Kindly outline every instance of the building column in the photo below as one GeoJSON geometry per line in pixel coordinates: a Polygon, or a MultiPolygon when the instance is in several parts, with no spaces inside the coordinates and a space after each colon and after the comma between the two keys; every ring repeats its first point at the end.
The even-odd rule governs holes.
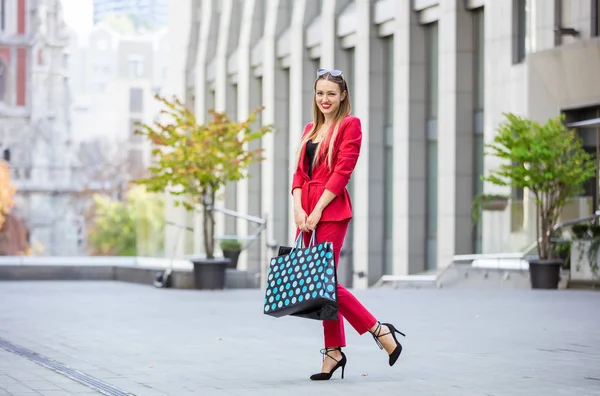
{"type": "Polygon", "coordinates": [[[369,189],[371,185],[369,167],[371,154],[369,148],[370,139],[369,128],[370,123],[369,112],[371,105],[370,100],[371,54],[370,50],[372,38],[375,34],[372,19],[372,8],[370,0],[356,0],[356,13],[360,16],[357,20],[356,35],[355,59],[356,75],[361,77],[356,79],[355,85],[354,114],[361,119],[362,131],[362,149],[353,175],[355,186],[369,186],[369,188],[357,188],[354,192],[353,218],[354,224],[354,235],[353,248],[355,273],[353,282],[354,288],[364,288],[368,286],[368,273],[371,260],[370,253],[370,199],[371,195],[369,189]],[[359,276],[360,272],[367,276],[359,276]]]}
{"type": "MultiPolygon", "coordinates": [[[[192,10],[192,1],[181,4],[183,7],[177,10],[172,10],[170,17],[185,22],[177,24],[177,29],[170,28],[169,36],[175,44],[173,46],[172,62],[168,71],[168,93],[167,97],[174,95],[181,99],[185,97],[185,82],[186,59],[188,44],[190,39],[191,19],[187,16],[192,10]]],[[[170,224],[165,224],[165,234],[164,239],[165,257],[170,258],[171,256],[180,257],[185,254],[184,243],[186,235],[189,231],[185,230],[181,230],[177,227],[170,224]]],[[[165,204],[165,220],[184,225],[185,209],[181,206],[175,208],[174,201],[174,197],[168,192],[164,192],[165,204]]],[[[7,2],[9,13],[12,7],[11,2],[7,2]]],[[[199,45],[200,41],[198,36],[195,41],[199,45]]]]}
{"type": "Polygon", "coordinates": [[[324,1],[321,14],[322,32],[320,48],[320,66],[326,68],[331,69],[335,68],[335,58],[336,36],[335,32],[336,26],[336,0],[324,1]]]}
{"type": "MultiPolygon", "coordinates": [[[[354,93],[355,85],[354,70],[355,64],[354,49],[353,45],[344,44],[344,35],[336,35],[334,45],[335,52],[334,63],[335,68],[343,71],[345,79],[348,85],[349,93],[353,108],[352,112],[354,115],[355,109],[354,93]]],[[[344,241],[340,255],[340,262],[338,266],[338,281],[346,287],[353,288],[354,259],[353,250],[353,238],[355,226],[354,221],[351,221],[344,241]]],[[[334,15],[340,16],[346,9],[351,1],[347,0],[335,0],[335,6],[334,15]]],[[[348,189],[351,199],[354,205],[354,178],[351,178],[348,184],[348,189]]]]}
{"type": "MultiPolygon", "coordinates": [[[[259,239],[261,246],[261,258],[260,266],[261,280],[265,276],[268,269],[268,264],[271,251],[268,250],[266,242],[274,239],[276,235],[274,231],[275,221],[275,191],[283,187],[277,181],[274,174],[276,151],[282,148],[275,145],[275,130],[262,138],[265,159],[262,164],[262,212],[267,222],[267,227],[259,239]]],[[[279,0],[270,0],[266,3],[264,32],[263,39],[262,84],[262,105],[265,107],[261,118],[263,126],[275,124],[275,110],[276,102],[275,98],[276,48],[276,31],[279,6],[279,0]]]]}
{"type": "MultiPolygon", "coordinates": [[[[303,89],[303,65],[305,62],[306,50],[304,44],[304,25],[306,6],[306,0],[295,0],[293,4],[292,20],[290,30],[290,57],[289,78],[290,82],[289,93],[289,152],[290,164],[289,171],[291,180],[296,168],[296,162],[297,152],[305,123],[303,115],[308,104],[304,102],[303,89]]],[[[296,228],[294,223],[293,210],[293,206],[290,215],[288,240],[293,240],[296,228]]],[[[287,189],[289,194],[291,194],[291,184],[287,189]]]]}
{"type": "MultiPolygon", "coordinates": [[[[199,48],[196,64],[195,75],[195,115],[198,123],[202,123],[206,121],[207,117],[207,105],[210,101],[210,88],[207,82],[207,67],[208,59],[212,58],[214,51],[214,47],[212,40],[216,35],[215,31],[218,23],[214,18],[214,0],[202,0],[199,48]]],[[[203,219],[203,215],[201,211],[195,211],[193,217],[193,253],[197,254],[203,251],[203,234],[202,229],[203,219]]]]}
{"type": "MultiPolygon", "coordinates": [[[[250,78],[251,78],[250,59],[251,49],[250,45],[252,22],[255,5],[255,0],[249,0],[244,2],[243,14],[238,47],[238,56],[237,60],[238,64],[238,93],[237,114],[238,120],[243,120],[247,118],[249,114],[250,78]]],[[[248,180],[244,179],[237,182],[237,206],[240,212],[244,213],[248,207],[248,180]]],[[[237,219],[237,231],[238,235],[248,235],[248,222],[243,219],[237,219]]],[[[238,269],[248,269],[248,258],[247,251],[243,250],[240,255],[238,261],[238,269]]]]}
{"type": "Polygon", "coordinates": [[[437,267],[442,268],[451,264],[454,255],[472,253],[472,233],[474,229],[471,218],[471,204],[473,197],[474,149],[473,118],[474,104],[473,97],[474,79],[473,75],[474,56],[473,19],[462,0],[440,0],[439,38],[439,66],[439,86],[438,145],[438,200],[437,267]]]}
{"type": "MultiPolygon", "coordinates": [[[[227,53],[233,4],[233,0],[221,0],[218,28],[218,34],[216,38],[215,75],[215,100],[214,107],[217,112],[226,112],[227,100],[226,96],[227,92],[227,53]]],[[[225,228],[225,215],[215,211],[213,214],[215,223],[214,232],[215,237],[223,235],[225,228]]],[[[222,188],[217,194],[216,200],[213,205],[220,208],[225,207],[225,202],[222,195],[226,189],[222,188]]],[[[216,256],[221,251],[220,248],[219,240],[215,240],[214,252],[216,256]]]]}
{"type": "MultiPolygon", "coordinates": [[[[293,163],[289,148],[292,143],[290,139],[290,104],[290,95],[289,91],[290,85],[289,68],[282,66],[282,59],[273,58],[274,66],[273,106],[274,144],[274,164],[273,168],[274,190],[273,214],[268,225],[272,233],[272,239],[268,240],[276,246],[289,244],[290,217],[293,213],[293,201],[290,193],[291,183],[289,170],[293,163]]],[[[277,41],[288,30],[293,6],[291,2],[278,0],[275,36],[275,46],[277,41]]],[[[274,255],[277,250],[270,250],[269,253],[274,255]]],[[[293,225],[293,218],[290,224],[293,225]]],[[[270,13],[267,18],[271,18],[270,13]]],[[[265,32],[265,41],[267,34],[265,32]]]]}
{"type": "Polygon", "coordinates": [[[395,69],[394,92],[395,109],[394,124],[394,224],[393,271],[395,275],[406,275],[422,272],[425,267],[426,216],[426,149],[425,117],[426,55],[424,29],[420,24],[410,2],[398,2],[396,10],[396,27],[394,41],[394,58],[395,69]]]}
{"type": "MultiPolygon", "coordinates": [[[[265,12],[265,1],[254,1],[254,7],[252,17],[252,24],[250,34],[251,49],[250,64],[249,96],[248,109],[249,112],[262,105],[263,97],[263,87],[262,82],[263,62],[262,55],[264,54],[262,38],[264,34],[265,12]]],[[[263,172],[264,164],[261,162],[257,162],[249,166],[248,171],[250,177],[248,181],[248,201],[247,214],[265,218],[265,212],[263,204],[263,191],[264,185],[263,172]]],[[[263,248],[262,244],[264,235],[261,235],[258,239],[252,242],[247,249],[247,255],[248,259],[247,270],[254,272],[260,272],[263,260],[263,248]]],[[[251,141],[247,147],[251,150],[255,150],[264,148],[264,144],[263,139],[251,141]]],[[[255,123],[252,124],[251,128],[260,128],[265,113],[261,112],[257,116],[255,123]]],[[[258,225],[248,223],[248,234],[252,234],[258,225]]],[[[265,152],[264,155],[271,155],[265,152]]]]}
{"type": "MultiPolygon", "coordinates": [[[[518,23],[506,23],[508,15],[516,17],[514,8],[515,2],[503,2],[487,1],[485,5],[484,23],[486,52],[484,61],[485,65],[484,141],[487,144],[492,142],[499,124],[505,121],[503,113],[512,112],[521,115],[528,114],[528,97],[527,93],[529,68],[526,62],[515,63],[514,55],[515,38],[518,34],[518,23]],[[505,16],[499,19],[497,15],[505,16]]],[[[520,249],[535,238],[535,219],[528,216],[536,214],[530,211],[531,201],[525,192],[522,205],[524,218],[523,222],[524,228],[513,234],[511,230],[511,207],[515,202],[510,203],[508,209],[502,212],[482,211],[482,253],[494,253],[511,250],[511,238],[522,241],[515,249],[520,249]]],[[[510,195],[516,191],[509,187],[497,186],[485,181],[483,188],[484,193],[510,195]]],[[[502,163],[502,159],[487,154],[484,158],[484,173],[488,175],[490,170],[497,169],[502,163]]]]}

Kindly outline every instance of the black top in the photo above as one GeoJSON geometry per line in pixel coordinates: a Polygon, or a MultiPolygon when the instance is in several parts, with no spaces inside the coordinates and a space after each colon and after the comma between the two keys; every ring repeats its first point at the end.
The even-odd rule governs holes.
{"type": "Polygon", "coordinates": [[[318,143],[313,143],[311,139],[307,142],[306,149],[306,154],[308,157],[310,162],[309,163],[309,167],[308,174],[309,178],[312,178],[312,168],[316,150],[318,143]]]}

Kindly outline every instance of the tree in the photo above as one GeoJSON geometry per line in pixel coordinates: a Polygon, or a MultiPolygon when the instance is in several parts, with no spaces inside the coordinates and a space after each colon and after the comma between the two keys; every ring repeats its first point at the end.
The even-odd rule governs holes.
{"type": "Polygon", "coordinates": [[[125,202],[101,195],[94,195],[96,216],[89,232],[89,240],[94,249],[93,255],[115,255],[119,256],[152,255],[160,254],[164,229],[164,203],[162,197],[147,193],[143,186],[136,186],[128,190],[125,202]]]}
{"type": "Polygon", "coordinates": [[[486,145],[492,155],[504,160],[503,164],[482,179],[498,186],[510,186],[529,190],[535,199],[538,248],[538,253],[541,260],[552,258],[551,237],[561,211],[568,199],[581,191],[585,182],[594,176],[596,165],[593,156],[584,150],[580,139],[573,130],[569,130],[563,123],[563,116],[550,119],[543,125],[531,120],[511,114],[505,114],[506,121],[500,125],[492,144],[486,145]]]}
{"type": "Polygon", "coordinates": [[[16,188],[13,184],[11,180],[10,170],[6,161],[0,159],[0,229],[2,229],[5,219],[14,205],[14,196],[16,192],[16,188]]]}
{"type": "Polygon", "coordinates": [[[210,110],[212,118],[208,123],[199,124],[194,114],[175,97],[170,101],[156,94],[156,98],[166,107],[160,113],[167,121],[156,121],[152,124],[145,124],[135,132],[147,137],[155,147],[152,152],[154,164],[149,167],[150,176],[137,182],[148,187],[148,191],[162,192],[167,191],[176,197],[175,206],[182,205],[189,211],[195,210],[198,205],[203,211],[203,231],[204,247],[207,258],[214,259],[214,218],[211,208],[215,202],[217,193],[229,182],[235,182],[248,177],[247,169],[250,164],[263,160],[262,149],[248,150],[246,145],[272,131],[269,125],[254,130],[251,126],[262,107],[251,112],[248,118],[241,122],[232,122],[226,114],[210,110]]]}

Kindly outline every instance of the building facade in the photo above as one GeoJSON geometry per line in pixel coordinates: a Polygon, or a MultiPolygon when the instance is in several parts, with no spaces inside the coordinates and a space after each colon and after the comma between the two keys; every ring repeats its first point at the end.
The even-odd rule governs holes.
{"type": "Polygon", "coordinates": [[[138,28],[142,27],[152,29],[150,30],[159,29],[165,27],[167,22],[169,0],[93,0],[93,13],[94,23],[98,23],[108,16],[128,16],[132,18],[134,23],[138,28]]]}
{"type": "Polygon", "coordinates": [[[75,48],[70,70],[73,77],[72,86],[73,98],[72,111],[74,138],[76,143],[96,141],[106,148],[108,157],[115,161],[127,161],[127,169],[135,173],[141,172],[148,166],[149,145],[140,135],[133,135],[137,122],[151,122],[158,112],[157,103],[153,96],[165,85],[168,56],[167,36],[164,29],[156,32],[138,36],[121,35],[103,23],[96,24],[86,38],[75,48]],[[110,152],[120,156],[120,158],[111,157],[110,152]]]}
{"type": "MultiPolygon", "coordinates": [[[[151,123],[158,114],[158,102],[153,98],[166,83],[166,73],[168,61],[168,43],[165,29],[141,35],[128,35],[120,34],[103,22],[94,25],[90,33],[80,37],[73,37],[72,58],[70,64],[72,101],[71,111],[73,141],[77,159],[78,169],[76,180],[81,189],[87,191],[87,206],[93,204],[92,193],[105,194],[117,200],[124,200],[126,191],[132,180],[144,176],[150,163],[150,144],[140,135],[134,134],[138,122],[151,123]]],[[[93,210],[85,218],[83,234],[94,224],[93,210]]]]}
{"type": "MultiPolygon", "coordinates": [[[[221,205],[242,213],[265,218],[269,225],[262,238],[240,257],[242,267],[264,274],[273,251],[266,246],[292,243],[294,233],[290,187],[295,155],[304,125],[311,120],[311,104],[317,68],[341,69],[349,85],[354,114],[362,120],[363,149],[349,187],[355,213],[343,250],[340,279],[350,287],[369,287],[385,274],[414,274],[443,269],[459,254],[520,251],[535,239],[535,210],[526,192],[503,189],[482,183],[479,176],[499,165],[496,159],[484,155],[484,144],[491,141],[506,111],[544,121],[563,112],[574,121],[600,113],[600,49],[598,0],[418,0],[412,1],[370,0],[189,0],[171,9],[169,20],[172,56],[168,90],[181,97],[193,89],[195,110],[201,122],[211,107],[242,119],[258,105],[266,106],[258,122],[275,127],[276,133],[261,140],[267,160],[251,168],[251,178],[228,187],[221,205]],[[513,195],[510,206],[503,212],[484,213],[478,224],[473,224],[471,209],[474,196],[482,192],[513,195]]],[[[199,219],[188,216],[172,206],[167,212],[167,220],[193,227],[191,242],[177,238],[175,228],[166,230],[166,249],[181,255],[201,252],[199,219]]],[[[588,194],[574,200],[564,217],[578,217],[593,212],[595,199],[588,194]]],[[[244,220],[230,221],[220,216],[218,225],[222,234],[248,235],[253,230],[244,220]]],[[[588,139],[591,151],[598,143],[588,139]]],[[[591,132],[579,129],[583,136],[591,132]]]]}
{"type": "Polygon", "coordinates": [[[69,113],[70,95],[68,86],[69,36],[63,20],[61,3],[57,0],[2,0],[0,20],[0,152],[9,163],[17,190],[16,205],[13,214],[25,220],[29,233],[29,243],[35,249],[40,248],[39,253],[54,255],[79,254],[78,232],[80,220],[74,202],[72,142],[69,113]]]}

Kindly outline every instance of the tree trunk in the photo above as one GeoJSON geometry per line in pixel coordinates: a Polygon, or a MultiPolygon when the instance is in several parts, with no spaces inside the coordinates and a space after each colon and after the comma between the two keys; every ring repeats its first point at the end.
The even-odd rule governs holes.
{"type": "Polygon", "coordinates": [[[203,225],[204,247],[207,258],[214,258],[214,224],[215,226],[214,217],[214,213],[212,210],[208,210],[208,205],[214,205],[215,193],[211,191],[210,196],[210,204],[205,198],[203,207],[204,207],[203,225]]]}
{"type": "Polygon", "coordinates": [[[542,256],[542,250],[541,243],[542,243],[540,235],[541,229],[540,220],[541,214],[540,205],[540,201],[537,194],[536,195],[536,231],[537,251],[540,258],[541,260],[542,256]]]}

